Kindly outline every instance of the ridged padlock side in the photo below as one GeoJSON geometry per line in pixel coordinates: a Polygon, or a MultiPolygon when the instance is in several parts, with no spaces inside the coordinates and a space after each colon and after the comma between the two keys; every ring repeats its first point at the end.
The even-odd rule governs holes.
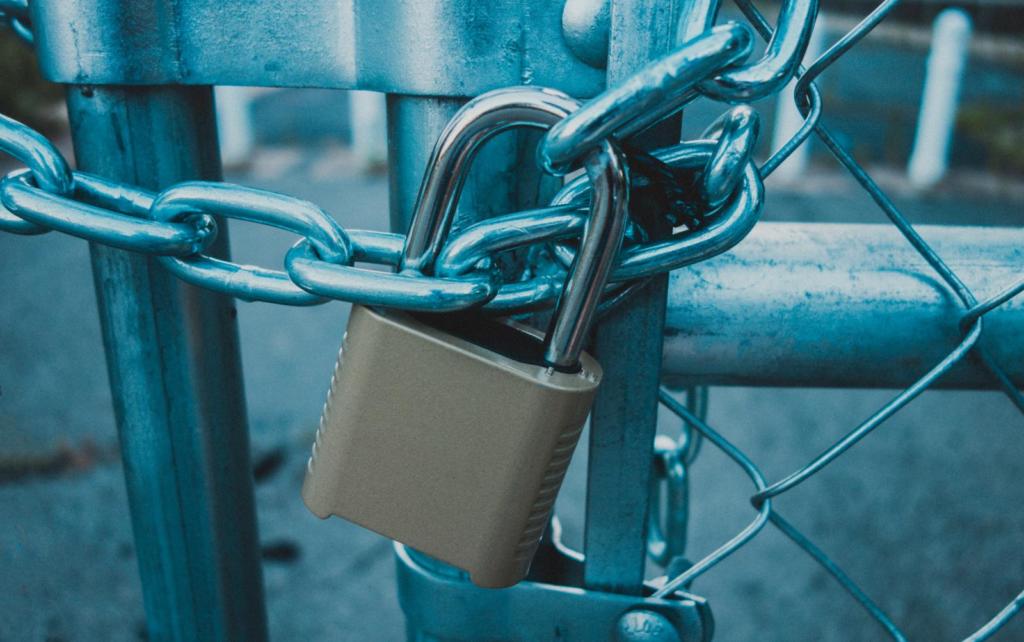
{"type": "Polygon", "coordinates": [[[421,323],[406,315],[354,307],[302,495],[314,514],[341,516],[469,572],[473,581],[482,586],[507,586],[522,579],[538,542],[596,390],[601,371],[589,356],[584,359],[584,374],[552,373],[542,366],[520,363],[421,323]]]}
{"type": "Polygon", "coordinates": [[[516,555],[524,576],[540,542],[556,500],[559,491],[584,425],[583,424],[567,426],[556,443],[536,496],[536,500],[531,510],[516,550],[516,555]]]}
{"type": "MultiPolygon", "coordinates": [[[[347,330],[343,337],[342,344],[338,352],[334,369],[331,377],[327,395],[323,405],[311,453],[307,461],[307,478],[314,474],[319,452],[324,448],[323,444],[326,438],[327,426],[327,419],[332,413],[332,402],[337,396],[337,388],[344,357],[348,336],[347,330]]],[[[319,514],[314,510],[318,517],[326,518],[330,513],[319,514]]],[[[313,510],[312,506],[307,505],[308,507],[313,510]]]]}

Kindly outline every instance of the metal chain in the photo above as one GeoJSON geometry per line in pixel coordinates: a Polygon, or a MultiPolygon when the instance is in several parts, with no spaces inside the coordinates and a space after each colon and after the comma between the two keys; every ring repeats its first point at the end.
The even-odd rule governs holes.
{"type": "MultiPolygon", "coordinates": [[[[186,282],[241,299],[291,305],[311,305],[334,299],[413,310],[451,311],[480,306],[492,313],[506,315],[544,308],[556,302],[586,219],[590,188],[585,176],[569,182],[547,207],[492,218],[452,234],[442,251],[432,274],[419,271],[394,274],[352,267],[355,261],[399,267],[407,241],[403,235],[345,229],[316,205],[277,193],[218,182],[190,182],[171,186],[158,194],[71,170],[59,151],[37,131],[4,116],[0,120],[0,149],[27,166],[0,181],[0,230],[32,235],[56,230],[102,244],[156,256],[161,265],[186,282]],[[294,232],[302,237],[286,254],[283,271],[237,264],[202,254],[218,235],[215,216],[249,221],[294,232]],[[487,268],[501,253],[538,244],[549,244],[563,269],[525,272],[520,279],[500,283],[496,271],[487,268]]],[[[743,105],[727,112],[704,139],[645,154],[646,167],[656,169],[642,186],[665,197],[653,201],[660,211],[642,213],[650,219],[686,220],[691,226],[665,238],[646,241],[636,214],[610,281],[614,284],[637,281],[715,256],[739,242],[756,223],[763,205],[763,185],[751,158],[758,131],[757,115],[743,105]]],[[[751,29],[732,22],[709,31],[584,104],[551,128],[538,149],[538,161],[553,174],[564,174],[603,141],[627,137],[671,114],[694,96],[704,82],[734,71],[751,50],[751,29]]],[[[611,285],[609,294],[622,294],[622,285],[611,285]]]]}
{"type": "Polygon", "coordinates": [[[0,0],[0,23],[6,23],[13,32],[26,43],[29,45],[34,45],[34,37],[32,32],[27,0],[0,0]]]}

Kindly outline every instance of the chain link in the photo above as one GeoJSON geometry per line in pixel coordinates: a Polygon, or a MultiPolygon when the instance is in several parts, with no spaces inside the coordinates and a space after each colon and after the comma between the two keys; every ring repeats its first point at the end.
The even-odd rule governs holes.
{"type": "Polygon", "coordinates": [[[714,28],[684,44],[672,53],[645,66],[617,86],[610,88],[552,127],[538,147],[539,164],[553,175],[565,174],[582,154],[608,138],[626,139],[676,112],[696,96],[695,88],[703,81],[745,58],[751,52],[753,37],[750,28],[736,22],[714,28]]]}
{"type": "Polygon", "coordinates": [[[0,23],[6,23],[12,31],[28,45],[34,45],[34,36],[32,32],[27,0],[0,0],[0,23]]]}
{"type": "Polygon", "coordinates": [[[185,222],[166,222],[141,218],[139,210],[147,212],[153,199],[152,194],[137,189],[115,184],[102,178],[79,172],[74,173],[71,191],[65,196],[48,191],[36,185],[35,175],[28,168],[9,173],[0,183],[0,200],[7,211],[32,224],[33,228],[26,230],[15,228],[18,233],[35,233],[53,230],[119,248],[148,254],[188,256],[202,251],[216,239],[217,227],[213,218],[205,214],[198,214],[185,222]],[[106,206],[92,205],[89,201],[94,198],[106,206]]]}
{"type": "MultiPolygon", "coordinates": [[[[34,177],[37,184],[55,195],[66,195],[71,193],[74,182],[69,165],[56,147],[40,133],[0,113],[0,151],[14,158],[27,167],[34,177]]],[[[0,230],[20,234],[40,234],[49,231],[46,227],[35,224],[23,217],[13,216],[11,212],[0,209],[0,230]]]]}
{"type": "MultiPolygon", "coordinates": [[[[391,273],[354,267],[356,261],[399,268],[408,250],[406,236],[343,228],[316,205],[280,194],[224,183],[191,182],[174,185],[157,194],[72,170],[59,152],[43,135],[5,116],[0,121],[0,149],[28,167],[8,174],[0,183],[0,230],[33,235],[54,229],[95,242],[156,256],[164,267],[188,283],[242,299],[290,305],[315,305],[330,299],[415,310],[452,311],[481,306],[494,314],[514,314],[550,306],[558,299],[586,221],[591,187],[585,176],[569,182],[548,207],[504,215],[457,231],[443,246],[433,274],[407,270],[391,273]],[[203,254],[218,234],[215,216],[252,222],[294,232],[303,237],[285,254],[283,271],[234,263],[203,254]],[[546,268],[531,265],[520,277],[503,283],[494,265],[499,254],[533,245],[548,245],[557,260],[546,268]]],[[[727,112],[707,135],[713,140],[693,141],[641,156],[655,171],[649,180],[637,182],[658,195],[651,212],[635,212],[620,258],[609,281],[616,283],[633,282],[709,258],[730,248],[750,231],[763,207],[763,185],[751,158],[758,131],[758,116],[745,105],[727,112]],[[638,222],[641,216],[658,221],[686,220],[691,227],[650,242],[638,222]]],[[[606,139],[631,136],[679,109],[705,80],[732,69],[750,54],[752,36],[748,27],[732,23],[714,28],[578,108],[569,97],[549,91],[555,123],[539,147],[538,158],[552,173],[565,173],[606,139]]],[[[609,297],[623,296],[623,285],[609,286],[609,297]]],[[[639,152],[635,152],[638,168],[644,166],[639,152]]]]}
{"type": "MultiPolygon", "coordinates": [[[[170,224],[191,220],[200,215],[208,214],[265,225],[302,235],[318,259],[333,264],[348,264],[352,257],[351,240],[338,223],[317,206],[309,202],[272,192],[223,183],[205,182],[184,182],[164,191],[155,199],[149,209],[150,218],[170,224]]],[[[238,264],[195,252],[183,257],[161,257],[158,262],[185,282],[239,298],[291,305],[307,305],[319,303],[324,300],[296,286],[285,272],[238,264]]]]}

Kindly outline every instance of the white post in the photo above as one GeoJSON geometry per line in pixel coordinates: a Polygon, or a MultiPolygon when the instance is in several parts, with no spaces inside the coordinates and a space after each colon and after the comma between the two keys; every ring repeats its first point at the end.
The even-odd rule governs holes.
{"type": "Polygon", "coordinates": [[[971,32],[971,22],[969,17],[962,9],[950,8],[941,12],[935,20],[915,141],[908,165],[908,176],[911,186],[917,189],[924,189],[934,186],[946,173],[962,78],[967,58],[971,32]]]}
{"type": "MultiPolygon", "coordinates": [[[[794,103],[794,92],[797,81],[791,81],[784,90],[779,93],[777,98],[772,138],[772,152],[777,151],[796,134],[805,120],[794,103]]],[[[774,180],[784,184],[793,184],[805,174],[810,158],[809,139],[806,140],[773,173],[774,180]]],[[[823,51],[827,27],[824,13],[819,12],[802,62],[806,68],[817,59],[823,51]]]]}
{"type": "Polygon", "coordinates": [[[251,104],[255,92],[250,87],[218,86],[214,88],[215,94],[216,116],[220,146],[221,163],[225,167],[237,167],[244,164],[250,160],[254,144],[251,104]]]}
{"type": "Polygon", "coordinates": [[[352,143],[353,154],[360,169],[364,171],[385,166],[387,161],[387,139],[385,94],[377,92],[355,90],[349,92],[350,100],[352,143]]]}

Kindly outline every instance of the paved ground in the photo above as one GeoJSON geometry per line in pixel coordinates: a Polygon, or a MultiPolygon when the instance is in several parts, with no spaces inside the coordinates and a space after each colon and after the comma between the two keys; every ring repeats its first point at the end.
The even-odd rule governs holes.
{"type": "MultiPolygon", "coordinates": [[[[4,472],[0,485],[0,640],[132,640],[141,635],[143,616],[85,243],[51,234],[35,238],[0,237],[0,455],[4,472]]],[[[1024,586],[1022,489],[1024,421],[997,393],[928,393],[816,479],[778,502],[785,514],[841,563],[915,639],[957,639],[980,625],[1024,586]]],[[[302,310],[241,302],[239,316],[255,456],[284,455],[283,466],[256,487],[263,543],[296,546],[297,559],[265,562],[272,635],[278,640],[337,639],[400,640],[403,626],[394,591],[392,559],[387,541],[338,520],[322,522],[308,515],[297,496],[304,462],[346,316],[342,303],[302,310]]],[[[693,589],[709,598],[716,614],[718,640],[873,640],[881,632],[823,572],[779,534],[769,531],[699,581],[693,589]]],[[[714,389],[710,422],[754,457],[771,480],[802,464],[884,402],[892,392],[714,389]]],[[[296,194],[324,205],[347,226],[385,226],[386,180],[353,176],[341,151],[327,147],[305,155],[288,149],[266,150],[239,180],[296,194]]],[[[721,454],[707,447],[693,471],[692,557],[712,550],[750,519],[748,480],[721,454]]],[[[827,211],[809,195],[770,191],[771,217],[881,220],[859,196],[826,178],[802,191],[832,194],[827,211]]],[[[916,219],[1020,224],[1020,201],[1002,199],[970,204],[949,195],[908,204],[916,219]]],[[[236,258],[272,266],[291,239],[240,224],[232,229],[236,258]]],[[[560,504],[570,541],[579,541],[584,453],[579,452],[560,504]]],[[[999,639],[1024,639],[1024,620],[1017,620],[999,639]]]]}

